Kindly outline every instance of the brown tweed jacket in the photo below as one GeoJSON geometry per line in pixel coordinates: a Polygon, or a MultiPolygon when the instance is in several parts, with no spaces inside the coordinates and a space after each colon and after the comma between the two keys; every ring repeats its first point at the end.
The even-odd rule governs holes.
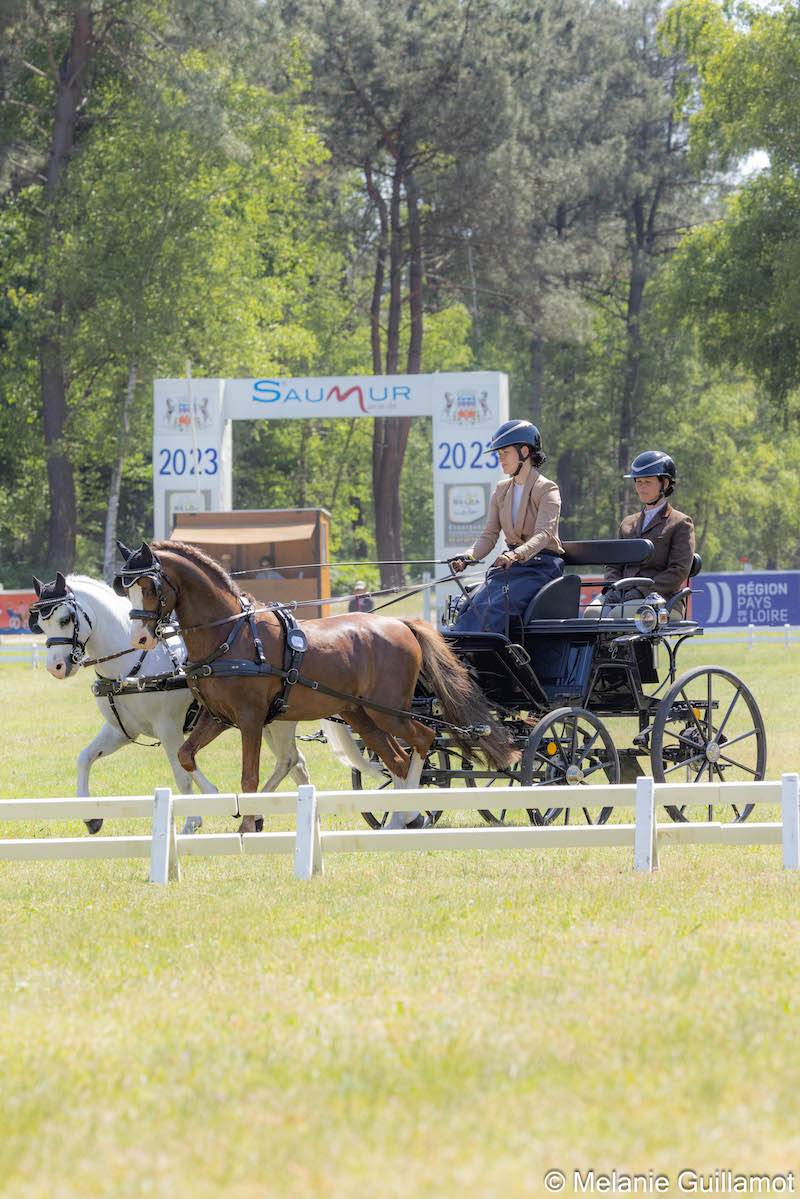
{"type": "Polygon", "coordinates": [[[489,511],[485,528],[468,552],[476,559],[481,560],[492,550],[502,530],[509,546],[517,547],[518,560],[524,561],[545,550],[560,555],[564,552],[558,534],[561,500],[558,486],[534,468],[530,472],[524,486],[516,522],[512,515],[514,482],[509,477],[498,483],[491,497],[489,511]]]}
{"type": "MultiPolygon", "coordinates": [[[[667,600],[679,591],[688,577],[695,548],[695,538],[693,522],[689,516],[673,508],[668,503],[658,513],[654,521],[642,532],[643,511],[624,518],[619,527],[618,537],[623,539],[644,537],[653,542],[654,552],[643,564],[608,567],[605,576],[606,582],[612,582],[626,577],[641,576],[653,578],[657,592],[667,600]]],[[[634,589],[626,591],[626,598],[636,598],[644,593],[634,589]]]]}

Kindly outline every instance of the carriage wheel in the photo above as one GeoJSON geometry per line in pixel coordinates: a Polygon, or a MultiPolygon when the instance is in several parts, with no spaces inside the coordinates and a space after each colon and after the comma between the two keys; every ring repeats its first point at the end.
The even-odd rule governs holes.
{"type": "MultiPolygon", "coordinates": [[[[445,749],[433,748],[426,758],[420,780],[420,786],[450,786],[450,778],[446,775],[439,777],[438,771],[450,771],[450,756],[445,749]]],[[[387,811],[382,814],[380,819],[372,812],[362,812],[362,817],[371,828],[378,829],[384,827],[391,813],[387,811]]],[[[365,786],[361,770],[352,768],[351,777],[353,790],[375,789],[365,786]]],[[[392,781],[376,754],[370,750],[367,756],[370,761],[381,764],[387,776],[386,780],[378,789],[382,790],[392,788],[392,781]]],[[[435,811],[426,812],[434,826],[438,822],[442,814],[441,810],[435,811]]]]}
{"type": "MultiPolygon", "coordinates": [[[[736,675],[724,668],[712,666],[696,668],[679,677],[658,705],[651,735],[651,758],[653,777],[656,782],[751,781],[764,779],[766,771],[766,735],[759,708],[751,692],[736,675]]],[[[664,805],[673,822],[686,822],[696,818],[739,823],[747,819],[755,805],[731,805],[708,807],[664,805]]]]}
{"type": "MultiPolygon", "coordinates": [[[[610,734],[604,724],[590,712],[579,707],[558,709],[542,718],[530,733],[521,764],[521,773],[533,786],[552,785],[577,786],[600,782],[620,783],[619,757],[610,734]]],[[[532,809],[531,822],[544,825],[554,823],[563,812],[565,824],[569,822],[571,808],[552,808],[544,810],[532,809]]],[[[605,824],[614,808],[610,806],[599,809],[582,808],[586,823],[605,824]]]]}
{"type": "MultiPolygon", "coordinates": [[[[464,766],[467,772],[466,781],[467,787],[472,788],[480,786],[492,786],[496,785],[505,789],[509,786],[526,785],[522,773],[522,761],[511,767],[502,776],[488,780],[482,780],[473,773],[475,769],[471,762],[464,758],[464,766]]],[[[508,808],[491,810],[478,809],[479,814],[486,823],[493,826],[498,826],[507,824],[508,808]]],[[[535,812],[531,809],[525,809],[530,823],[536,823],[535,812]]]]}

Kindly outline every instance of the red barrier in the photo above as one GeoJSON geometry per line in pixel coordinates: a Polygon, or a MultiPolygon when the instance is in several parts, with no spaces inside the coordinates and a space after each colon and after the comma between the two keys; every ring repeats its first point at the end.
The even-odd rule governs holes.
{"type": "Polygon", "coordinates": [[[0,634],[11,634],[28,632],[28,614],[29,606],[35,601],[36,597],[34,590],[0,590],[0,634]]]}

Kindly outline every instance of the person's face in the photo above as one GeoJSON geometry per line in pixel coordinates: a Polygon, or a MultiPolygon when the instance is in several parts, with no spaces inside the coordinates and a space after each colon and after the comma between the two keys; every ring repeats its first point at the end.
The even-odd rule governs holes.
{"type": "Polygon", "coordinates": [[[634,484],[639,500],[644,504],[653,503],[659,499],[661,490],[661,480],[657,477],[644,477],[635,479],[634,484]]]}
{"type": "MultiPolygon", "coordinates": [[[[508,446],[497,451],[501,468],[506,475],[512,475],[516,470],[520,460],[517,448],[513,446],[508,446]]],[[[526,457],[524,449],[522,453],[524,459],[526,457]]]]}

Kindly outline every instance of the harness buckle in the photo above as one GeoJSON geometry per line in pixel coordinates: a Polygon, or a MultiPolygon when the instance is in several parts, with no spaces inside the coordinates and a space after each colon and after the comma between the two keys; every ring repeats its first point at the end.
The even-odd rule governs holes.
{"type": "Polygon", "coordinates": [[[287,672],[285,679],[287,685],[291,686],[297,683],[299,678],[299,670],[295,667],[291,667],[287,672]]]}

